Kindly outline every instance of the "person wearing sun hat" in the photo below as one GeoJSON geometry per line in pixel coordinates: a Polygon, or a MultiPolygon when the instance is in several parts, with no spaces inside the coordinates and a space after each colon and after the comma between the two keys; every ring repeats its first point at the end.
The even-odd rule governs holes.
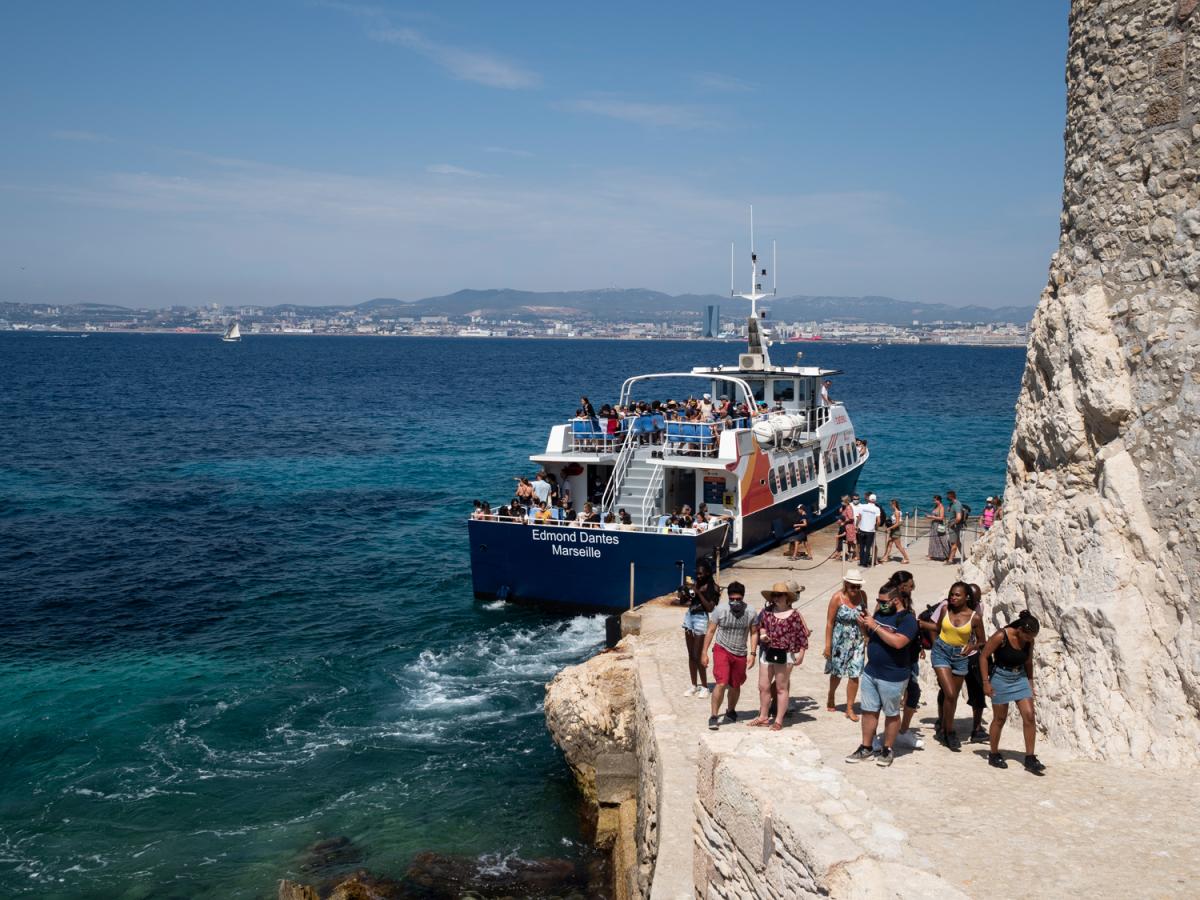
{"type": "Polygon", "coordinates": [[[827,623],[823,654],[825,661],[824,671],[829,677],[826,709],[831,712],[836,711],[836,694],[842,680],[846,679],[846,716],[852,721],[859,721],[854,707],[865,662],[866,646],[859,623],[859,617],[867,612],[867,598],[862,589],[863,577],[859,569],[853,568],[844,573],[842,586],[831,595],[827,610],[827,623]]]}
{"type": "Polygon", "coordinates": [[[803,661],[810,631],[801,613],[791,608],[799,592],[795,586],[785,582],[777,582],[768,590],[762,592],[763,597],[772,604],[763,610],[757,622],[759,646],[763,662],[759,675],[759,693],[760,705],[759,716],[749,724],[755,726],[770,726],[772,731],[780,731],[788,709],[791,668],[803,661]],[[769,717],[772,685],[776,694],[776,712],[774,722],[769,717]]]}

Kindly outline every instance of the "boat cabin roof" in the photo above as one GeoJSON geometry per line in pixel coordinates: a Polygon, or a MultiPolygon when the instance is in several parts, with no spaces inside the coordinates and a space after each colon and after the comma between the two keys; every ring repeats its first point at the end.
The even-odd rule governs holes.
{"type": "Polygon", "coordinates": [[[715,367],[693,367],[692,373],[699,376],[714,375],[730,375],[746,378],[760,378],[765,376],[800,377],[823,377],[843,374],[843,370],[826,369],[814,366],[771,366],[754,369],[744,369],[733,366],[717,366],[715,367]]]}

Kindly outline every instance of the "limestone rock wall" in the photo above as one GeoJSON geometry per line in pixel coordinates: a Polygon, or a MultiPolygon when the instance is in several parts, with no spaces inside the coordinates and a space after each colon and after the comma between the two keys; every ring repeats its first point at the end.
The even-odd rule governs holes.
{"type": "Polygon", "coordinates": [[[997,620],[1027,607],[1043,620],[1037,675],[1039,716],[1051,739],[1094,758],[1188,764],[1200,763],[1200,599],[1200,384],[1200,14],[1196,0],[1073,0],[1070,16],[1065,173],[1060,245],[1051,262],[1049,282],[1035,315],[1009,459],[1004,519],[971,553],[967,575],[994,588],[997,620]]]}
{"type": "Polygon", "coordinates": [[[762,742],[730,732],[702,736],[698,764],[693,878],[696,898],[720,898],[790,900],[794,898],[965,898],[965,894],[929,870],[929,864],[911,849],[903,832],[835,769],[822,765],[820,751],[805,737],[793,734],[787,743],[767,749],[762,742]]]}

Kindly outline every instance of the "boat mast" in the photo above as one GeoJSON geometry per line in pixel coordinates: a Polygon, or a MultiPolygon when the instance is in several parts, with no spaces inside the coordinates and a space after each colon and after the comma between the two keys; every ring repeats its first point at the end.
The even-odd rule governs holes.
{"type": "Polygon", "coordinates": [[[768,292],[763,291],[760,279],[768,274],[766,267],[760,269],[755,246],[753,208],[751,204],[750,209],[750,250],[751,272],[750,290],[746,293],[737,293],[734,287],[734,249],[731,243],[731,297],[750,300],[751,309],[747,324],[748,354],[761,356],[761,367],[766,368],[771,365],[768,351],[769,341],[762,326],[762,320],[758,313],[757,302],[763,298],[776,296],[776,285],[774,270],[776,250],[774,240],[772,244],[772,289],[768,292]]]}

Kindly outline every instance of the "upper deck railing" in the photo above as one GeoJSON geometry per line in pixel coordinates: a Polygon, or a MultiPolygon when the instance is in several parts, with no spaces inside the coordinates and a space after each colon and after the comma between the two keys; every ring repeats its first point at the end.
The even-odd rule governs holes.
{"type": "MultiPolygon", "coordinates": [[[[708,422],[672,419],[661,413],[622,418],[571,418],[567,424],[567,440],[564,450],[569,453],[608,455],[625,454],[637,446],[649,444],[663,445],[663,454],[696,457],[716,457],[723,431],[751,428],[755,422],[767,420],[774,413],[764,413],[708,422]]],[[[831,407],[817,407],[810,410],[787,411],[787,415],[805,417],[807,431],[811,433],[829,421],[831,407]]]]}

